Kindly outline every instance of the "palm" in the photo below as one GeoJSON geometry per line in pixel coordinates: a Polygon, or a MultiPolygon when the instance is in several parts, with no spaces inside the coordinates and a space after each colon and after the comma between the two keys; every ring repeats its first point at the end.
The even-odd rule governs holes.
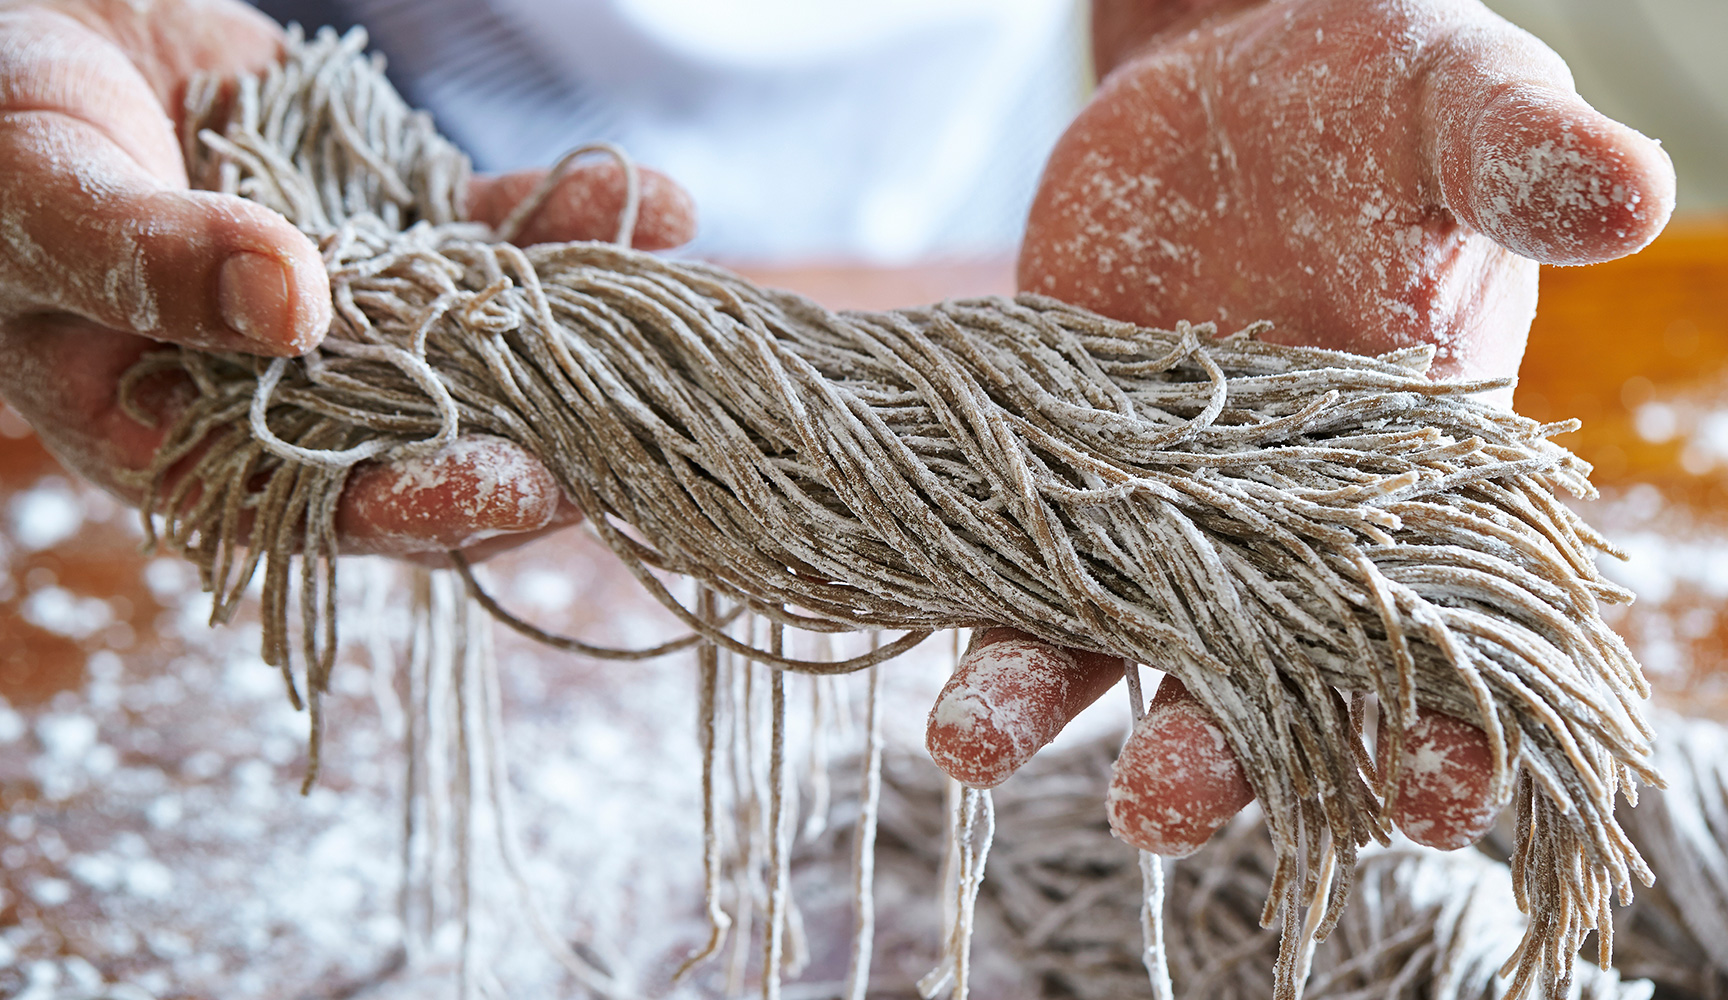
{"type": "Polygon", "coordinates": [[[1372,353],[1418,344],[1436,346],[1436,375],[1493,376],[1515,374],[1535,304],[1537,260],[1578,264],[1630,252],[1651,238],[1665,220],[1673,188],[1660,185],[1662,155],[1651,142],[1593,112],[1571,93],[1564,64],[1533,39],[1466,0],[1413,3],[1314,0],[1259,6],[1142,51],[1112,73],[1052,155],[1031,218],[1019,266],[1021,285],[1124,319],[1167,326],[1178,319],[1215,320],[1228,327],[1268,318],[1277,325],[1272,339],[1372,353]]]}

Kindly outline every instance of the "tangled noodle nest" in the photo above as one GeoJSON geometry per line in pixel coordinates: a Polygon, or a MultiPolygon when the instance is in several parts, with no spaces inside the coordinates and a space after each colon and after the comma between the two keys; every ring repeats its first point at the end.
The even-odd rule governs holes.
{"type": "MultiPolygon", "coordinates": [[[[993,953],[1007,953],[1022,978],[1054,984],[1049,994],[1088,1000],[1117,1000],[1144,990],[1141,948],[1121,917],[1140,903],[1141,886],[1132,855],[1110,836],[1095,807],[1109,782],[1114,747],[1101,741],[1044,755],[996,792],[998,834],[992,847],[989,879],[979,900],[982,933],[994,939],[993,953]]],[[[1389,847],[1369,846],[1358,857],[1351,905],[1313,957],[1305,995],[1312,1000],[1488,1000],[1502,996],[1505,983],[1494,978],[1507,944],[1525,929],[1513,901],[1506,866],[1476,849],[1440,853],[1399,841],[1389,847]]],[[[1250,806],[1196,856],[1162,862],[1171,889],[1165,911],[1166,947],[1175,995],[1188,1000],[1260,1000],[1274,994],[1279,935],[1258,925],[1265,885],[1277,859],[1257,807],[1250,806]]],[[[942,792],[925,763],[896,759],[886,768],[879,863],[890,875],[926,871],[939,860],[940,836],[928,817],[939,812],[942,792]]],[[[1649,1000],[1651,982],[1624,981],[1621,974],[1581,962],[1573,985],[1579,1000],[1649,1000]]],[[[1653,963],[1642,972],[1669,983],[1676,974],[1694,975],[1700,965],[1653,963]]],[[[1646,936],[1622,919],[1621,952],[1643,950],[1646,936]]]]}
{"type": "Polygon", "coordinates": [[[1262,343],[1255,327],[1221,338],[1208,326],[1141,329],[1040,297],[967,300],[883,313],[837,313],[700,263],[670,261],[609,244],[510,245],[537,198],[496,230],[460,219],[468,161],[390,88],[360,33],[329,34],[291,38],[284,65],[230,93],[210,82],[189,94],[185,152],[194,184],[251,198],[281,212],[321,245],[336,315],[322,347],[296,360],[182,350],[151,356],[129,377],[183,371],[199,389],[143,477],[154,531],[198,562],[223,620],[262,564],[266,655],[311,707],[315,748],[333,651],[337,496],[357,462],[431,454],[464,433],[502,435],[537,455],[632,573],[694,631],[641,656],[706,642],[786,670],[846,671],[885,660],[938,629],[1007,622],[1050,642],[1113,653],[1175,674],[1217,719],[1261,804],[1275,852],[1263,922],[1283,921],[1278,993],[1296,995],[1313,945],[1339,920],[1360,845],[1387,838],[1400,747],[1418,704],[1468,720],[1488,732],[1495,792],[1516,804],[1515,896],[1533,919],[1509,965],[1514,993],[1567,991],[1575,950],[1594,927],[1607,960],[1610,899],[1650,873],[1614,818],[1615,793],[1654,781],[1640,667],[1598,615],[1597,602],[1630,598],[1596,573],[1593,552],[1613,549],[1554,496],[1591,496],[1586,465],[1547,438],[1573,425],[1541,425],[1473,397],[1504,382],[1438,383],[1427,379],[1428,348],[1370,357],[1262,343]],[[662,575],[693,576],[733,606],[809,631],[908,629],[907,635],[846,663],[806,663],[734,639],[721,616],[683,607],[662,575]],[[303,678],[290,665],[289,595],[298,553],[303,678]],[[1367,698],[1388,721],[1377,771],[1361,741],[1367,698]]]}
{"type": "MultiPolygon", "coordinates": [[[[1133,862],[1097,816],[1096,803],[1109,782],[1113,745],[1099,741],[1040,756],[995,795],[999,833],[991,850],[991,876],[978,903],[999,946],[1018,962],[1017,975],[1058,984],[1053,993],[1088,1000],[1111,1000],[1132,994],[1143,978],[1138,943],[1123,931],[1121,915],[1139,903],[1140,887],[1133,862]]],[[[1647,1000],[1654,987],[1662,997],[1721,997],[1728,991],[1728,730],[1714,721],[1659,715],[1655,757],[1670,784],[1634,809],[1622,809],[1622,821],[1659,876],[1655,888],[1616,913],[1616,969],[1580,964],[1575,982],[1580,1000],[1647,1000]]],[[[1523,930],[1508,885],[1503,826],[1477,850],[1437,852],[1399,843],[1360,852],[1352,905],[1316,955],[1305,995],[1315,1000],[1493,1000],[1505,985],[1492,977],[1507,941],[1523,930]]],[[[1256,807],[1249,807],[1196,856],[1164,862],[1172,890],[1166,914],[1169,960],[1177,994],[1188,1000],[1251,1000],[1272,995],[1277,947],[1274,933],[1257,926],[1262,891],[1276,860],[1256,807]]],[[[879,865],[910,880],[940,860],[940,832],[931,828],[943,794],[925,762],[896,756],[884,773],[879,865]]]]}

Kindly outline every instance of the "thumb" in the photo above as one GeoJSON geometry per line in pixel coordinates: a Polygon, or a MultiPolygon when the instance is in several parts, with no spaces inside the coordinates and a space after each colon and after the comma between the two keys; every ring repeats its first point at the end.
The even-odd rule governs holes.
{"type": "Polygon", "coordinates": [[[1530,35],[1499,19],[1459,30],[1438,46],[1426,93],[1425,119],[1431,130],[1431,157],[1442,200],[1457,217],[1516,254],[1550,264],[1573,265],[1595,263],[1637,252],[1657,236],[1673,211],[1675,170],[1659,143],[1597,112],[1575,92],[1568,69],[1558,55],[1530,35]]]}
{"type": "Polygon", "coordinates": [[[330,321],[328,282],[320,256],[309,240],[279,214],[240,198],[186,189],[159,179],[112,140],[108,133],[74,116],[56,111],[16,111],[0,117],[0,198],[0,304],[6,313],[69,312],[109,327],[188,346],[274,355],[301,354],[319,342],[330,321]]]}

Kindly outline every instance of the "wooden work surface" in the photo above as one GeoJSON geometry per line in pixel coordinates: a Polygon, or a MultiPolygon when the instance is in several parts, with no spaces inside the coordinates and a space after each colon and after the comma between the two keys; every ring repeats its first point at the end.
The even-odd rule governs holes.
{"type": "MultiPolygon", "coordinates": [[[[381,893],[392,877],[391,775],[376,773],[390,745],[363,681],[337,685],[338,755],[326,781],[333,794],[304,801],[291,793],[303,763],[298,720],[282,706],[279,685],[257,659],[255,623],[212,632],[201,623],[192,577],[178,561],[141,554],[134,514],[62,473],[17,417],[0,407],[0,888],[0,995],[7,991],[8,949],[90,956],[101,976],[152,975],[157,983],[224,983],[223,991],[164,995],[276,996],[276,981],[321,994],[353,994],[389,960],[389,948],[360,934],[334,963],[307,965],[307,950],[337,947],[319,937],[355,912],[390,908],[388,897],[341,897],[340,889],[381,893]],[[239,923],[182,898],[196,890],[290,899],[305,880],[330,921],[285,925],[268,941],[223,937],[239,923]],[[321,850],[339,812],[355,845],[332,873],[282,870],[321,850]],[[369,826],[354,819],[369,809],[385,816],[369,826]],[[147,925],[130,939],[114,928],[147,925]],[[224,809],[245,821],[218,825],[224,809]]],[[[1565,441],[1594,464],[1607,497],[1590,515],[1639,557],[1627,571],[1644,598],[1617,619],[1666,701],[1689,712],[1728,718],[1728,618],[1721,609],[1728,600],[1728,223],[1683,221],[1639,257],[1595,267],[1544,272],[1541,305],[1518,393],[1519,409],[1543,420],[1581,417],[1585,427],[1565,441]]],[[[581,743],[585,717],[626,712],[596,666],[557,661],[506,641],[511,663],[505,702],[546,762],[607,751],[581,743]],[[548,691],[581,692],[579,699],[548,698],[548,691]]],[[[642,628],[665,627],[591,541],[574,532],[503,559],[495,579],[561,578],[565,593],[538,610],[577,634],[628,618],[642,628]]],[[[748,271],[759,281],[797,289],[837,307],[876,307],[1011,290],[1011,262],[999,260],[889,271],[838,267],[748,271]]],[[[689,730],[681,724],[668,744],[669,768],[692,774],[689,730]]],[[[686,831],[656,850],[688,860],[699,850],[686,831]]],[[[616,829],[612,839],[640,847],[659,826],[616,829]]],[[[692,789],[653,807],[688,820],[692,789]]],[[[635,904],[606,897],[584,903],[602,911],[635,904]]],[[[558,781],[587,782],[593,776],[565,767],[558,781]]],[[[570,846],[567,865],[599,864],[570,846]]],[[[538,851],[565,850],[551,832],[538,851]]],[[[359,664],[338,675],[364,676],[359,664]]]]}

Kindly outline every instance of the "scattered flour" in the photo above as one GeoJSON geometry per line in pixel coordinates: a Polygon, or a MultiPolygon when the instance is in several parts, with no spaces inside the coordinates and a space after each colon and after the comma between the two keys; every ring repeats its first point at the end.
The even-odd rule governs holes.
{"type": "MultiPolygon", "coordinates": [[[[381,631],[384,643],[349,643],[337,677],[366,678],[379,669],[378,684],[340,684],[330,703],[328,776],[308,799],[294,793],[304,762],[305,717],[286,707],[279,676],[259,661],[259,628],[249,617],[213,631],[205,620],[210,606],[183,565],[164,559],[144,562],[138,599],[164,602],[154,633],[123,658],[100,648],[89,655],[84,686],[31,709],[0,704],[0,901],[17,919],[0,931],[0,995],[55,1000],[99,996],[127,1000],[193,995],[242,1000],[365,992],[378,1000],[449,995],[461,936],[453,923],[403,927],[396,910],[401,883],[402,756],[384,700],[399,682],[406,620],[400,577],[379,560],[348,563],[342,626],[351,637],[381,631]],[[408,967],[384,977],[403,947],[411,949],[408,967]],[[374,667],[371,648],[388,655],[374,667]]],[[[529,877],[557,928],[654,995],[679,1000],[717,995],[719,971],[673,990],[664,980],[707,930],[701,918],[700,804],[690,665],[677,659],[623,669],[554,654],[506,636],[500,640],[506,740],[529,877]]],[[[487,565],[495,579],[526,581],[558,627],[621,646],[661,640],[673,626],[611,566],[611,556],[576,532],[487,565]]],[[[570,996],[573,986],[520,921],[520,902],[487,860],[475,939],[484,966],[512,996],[570,996]]],[[[923,734],[923,715],[953,660],[934,641],[925,657],[896,663],[883,718],[892,746],[915,747],[923,734]]],[[[832,851],[836,868],[798,881],[807,925],[824,940],[842,940],[849,917],[845,851],[832,851]]],[[[860,677],[829,682],[830,753],[849,754],[863,736],[851,716],[862,708],[860,677]]],[[[791,681],[793,760],[807,760],[812,728],[807,678],[791,681]]],[[[29,572],[28,592],[64,591],[42,606],[74,607],[89,597],[37,567],[29,572]]],[[[807,977],[836,981],[844,968],[844,952],[816,954],[807,977]]],[[[851,816],[837,812],[800,828],[844,838],[851,816]]],[[[129,546],[117,526],[101,525],[100,537],[129,546]]],[[[904,903],[937,913],[933,892],[904,903]]],[[[482,822],[477,843],[487,859],[493,834],[482,822]]],[[[882,941],[935,940],[883,929],[882,941]]],[[[793,634],[794,648],[810,655],[815,638],[793,634]]],[[[0,535],[16,545],[9,520],[0,535]]]]}
{"type": "Polygon", "coordinates": [[[10,539],[22,550],[32,552],[50,548],[73,536],[84,523],[82,500],[66,481],[54,477],[42,481],[32,489],[14,495],[7,504],[10,539]]]}

